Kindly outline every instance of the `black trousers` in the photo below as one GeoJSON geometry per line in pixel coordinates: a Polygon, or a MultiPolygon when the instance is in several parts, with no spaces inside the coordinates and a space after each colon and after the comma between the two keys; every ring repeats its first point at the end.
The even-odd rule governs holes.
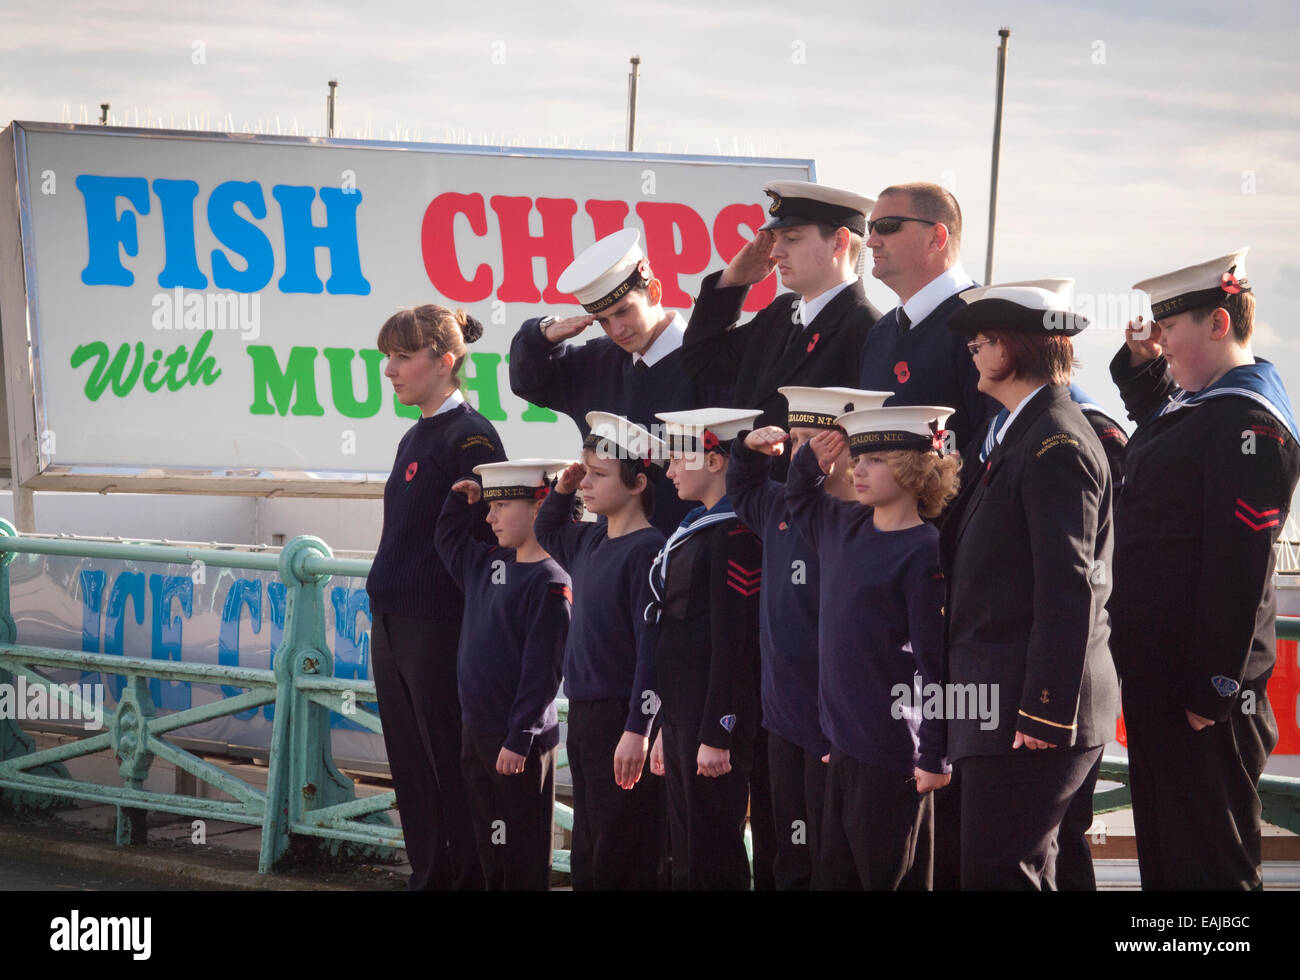
{"type": "Polygon", "coordinates": [[[821,887],[831,890],[885,890],[924,891],[932,888],[933,856],[933,794],[918,794],[914,779],[897,772],[869,765],[832,747],[825,794],[825,807],[822,824],[821,887]]]}
{"type": "Polygon", "coordinates": [[[934,891],[959,891],[961,886],[961,807],[960,770],[954,767],[949,785],[932,792],[934,813],[934,891]]]}
{"type": "MultiPolygon", "coordinates": [[[[805,891],[818,887],[819,849],[821,845],[821,826],[828,767],[819,756],[808,752],[773,732],[767,731],[767,755],[776,851],[773,874],[776,889],[783,891],[805,891]]],[[[757,891],[759,851],[755,834],[754,856],[756,889],[757,891]]],[[[756,805],[751,781],[751,814],[756,805]]]]}
{"type": "Polygon", "coordinates": [[[749,790],[748,774],[734,764],[730,772],[718,778],[697,775],[698,726],[664,724],[663,745],[672,856],[673,890],[750,890],[750,869],[743,838],[749,790]]]}
{"type": "Polygon", "coordinates": [[[773,819],[773,793],[768,756],[769,750],[769,733],[760,726],[754,739],[753,762],[749,771],[749,823],[752,849],[753,887],[755,891],[774,891],[778,887],[775,871],[780,845],[778,826],[773,819]]]}
{"type": "Polygon", "coordinates": [[[371,662],[383,727],[383,734],[412,874],[407,884],[408,890],[480,890],[485,886],[475,846],[460,763],[461,723],[456,670],[459,623],[376,613],[372,624],[371,662]]]}
{"type": "Polygon", "coordinates": [[[1082,790],[1104,747],[1100,746],[1079,749],[1017,750],[1011,754],[967,757],[958,761],[961,777],[961,881],[963,890],[1057,890],[1056,871],[1059,832],[1068,808],[1082,790]]]}
{"type": "Polygon", "coordinates": [[[1086,833],[1094,821],[1093,798],[1101,764],[1100,754],[1068,808],[1062,822],[1058,838],[1058,853],[1056,867],[1056,884],[1059,891],[1096,891],[1096,881],[1091,849],[1086,833]]]}
{"type": "Polygon", "coordinates": [[[1253,714],[1241,710],[1252,703],[1238,694],[1229,718],[1197,732],[1188,725],[1183,707],[1169,704],[1161,693],[1132,682],[1123,685],[1122,694],[1130,764],[1130,779],[1139,866],[1143,890],[1259,890],[1262,886],[1261,851],[1261,803],[1256,790],[1262,770],[1278,739],[1278,729],[1262,681],[1244,687],[1253,694],[1253,714]]]}
{"type": "Polygon", "coordinates": [[[627,718],[626,700],[570,701],[566,747],[574,794],[574,821],[571,850],[571,871],[574,890],[657,890],[664,831],[664,781],[650,773],[649,758],[634,789],[624,791],[614,780],[613,758],[627,718]]]}
{"type": "Polygon", "coordinates": [[[462,735],[462,769],[467,787],[473,830],[488,891],[536,891],[549,889],[552,863],[552,826],[555,791],[554,781],[557,747],[541,751],[534,745],[527,755],[523,772],[506,776],[495,771],[503,739],[465,726],[462,735]]]}

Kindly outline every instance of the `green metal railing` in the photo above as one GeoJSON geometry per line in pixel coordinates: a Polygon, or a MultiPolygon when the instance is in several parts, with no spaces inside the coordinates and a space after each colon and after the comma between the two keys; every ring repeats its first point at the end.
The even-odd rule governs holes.
{"type": "MultiPolygon", "coordinates": [[[[278,555],[203,548],[20,537],[10,523],[0,520],[0,684],[22,677],[29,688],[42,686],[51,702],[60,695],[79,716],[86,717],[77,690],[46,675],[50,670],[81,670],[121,676],[125,681],[116,709],[104,713],[104,731],[40,751],[15,719],[0,719],[0,792],[11,807],[41,808],[83,800],[117,807],[117,843],[143,843],[147,810],[261,826],[259,872],[276,869],[314,837],[335,854],[345,842],[367,853],[405,846],[402,833],[384,813],[396,806],[393,791],[357,799],[352,782],[333,763],[329,723],[330,711],[340,712],[364,729],[382,735],[380,716],[361,706],[377,699],[373,681],[335,679],[333,657],[326,642],[324,588],[331,575],[366,578],[370,561],[334,558],[325,543],[313,537],[294,538],[278,555]],[[17,553],[100,558],[278,572],[288,591],[283,636],[271,670],[137,658],[19,645],[10,603],[9,567],[17,553]],[[260,789],[165,738],[186,727],[268,704],[275,704],[266,789],[260,789]],[[216,684],[243,692],[159,716],[150,694],[149,680],[216,684]],[[143,788],[155,759],[161,759],[234,798],[228,801],[143,788]],[[71,778],[63,762],[110,749],[119,763],[120,787],[71,778]]],[[[572,830],[572,808],[556,803],[556,824],[572,830]]],[[[553,867],[569,872],[569,852],[557,849],[553,867]]],[[[568,765],[561,749],[556,765],[568,765]]]]}
{"type": "MultiPolygon", "coordinates": [[[[361,706],[376,699],[373,681],[335,679],[333,657],[326,643],[324,587],[332,575],[363,578],[370,572],[370,561],[334,558],[325,542],[312,537],[295,537],[278,555],[217,549],[24,537],[0,519],[0,684],[22,677],[28,686],[43,685],[54,696],[61,685],[44,672],[54,670],[96,671],[125,678],[116,710],[104,712],[105,731],[38,751],[31,737],[12,719],[0,719],[0,798],[18,808],[42,808],[82,799],[117,807],[117,843],[143,843],[147,810],[212,818],[261,827],[259,871],[265,873],[284,865],[292,853],[316,845],[336,854],[344,847],[370,854],[404,846],[402,834],[385,813],[396,806],[393,792],[357,799],[352,780],[340,773],[333,761],[329,723],[330,711],[340,712],[367,731],[383,733],[379,716],[361,706]],[[283,637],[270,670],[136,658],[18,645],[10,603],[9,567],[17,553],[115,559],[278,572],[288,591],[283,637]],[[267,704],[275,705],[266,787],[263,791],[164,737],[185,727],[267,704]],[[159,716],[149,692],[149,681],[156,679],[221,685],[244,692],[159,716]],[[233,798],[225,800],[147,790],[143,786],[155,759],[162,759],[233,798]],[[122,786],[111,786],[72,778],[62,763],[109,749],[117,758],[122,786]]],[[[1300,778],[1265,776],[1259,785],[1265,820],[1300,835],[1300,778]]],[[[1123,784],[1094,794],[1094,812],[1105,813],[1131,806],[1126,759],[1104,758],[1100,778],[1123,784]]],[[[1300,619],[1278,619],[1277,637],[1300,640],[1300,619]]],[[[557,801],[554,821],[572,831],[573,810],[557,801]]],[[[569,851],[555,850],[553,867],[566,874],[570,869],[569,851]]],[[[563,745],[556,765],[568,765],[563,745]]],[[[567,703],[560,702],[561,719],[567,718],[567,703]]],[[[75,710],[79,695],[68,691],[75,710]]]]}

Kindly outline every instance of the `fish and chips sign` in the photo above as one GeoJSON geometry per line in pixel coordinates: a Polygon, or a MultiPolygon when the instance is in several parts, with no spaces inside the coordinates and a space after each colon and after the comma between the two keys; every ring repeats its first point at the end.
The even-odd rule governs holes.
{"type": "MultiPolygon", "coordinates": [[[[268,137],[15,122],[0,134],[0,303],[10,470],[19,486],[42,489],[358,496],[380,496],[400,436],[419,412],[395,401],[375,339],[382,321],[398,309],[429,302],[468,309],[486,328],[463,368],[469,400],[501,430],[508,455],[572,454],[575,430],[568,420],[514,397],[508,386],[509,340],[523,320],[546,311],[577,314],[576,301],[554,285],[577,251],[624,226],[639,228],[667,307],[688,310],[703,274],[723,266],[766,219],[761,185],[773,179],[813,179],[812,161],[502,149],[268,137]]],[[[745,308],[756,311],[776,295],[775,275],[751,290],[745,308]]]]}

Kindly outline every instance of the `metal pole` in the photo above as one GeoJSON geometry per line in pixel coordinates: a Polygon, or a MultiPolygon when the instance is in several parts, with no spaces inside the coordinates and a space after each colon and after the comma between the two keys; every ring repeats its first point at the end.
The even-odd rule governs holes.
{"type": "Polygon", "coordinates": [[[998,32],[1000,39],[998,58],[996,102],[993,138],[987,250],[984,277],[984,284],[990,284],[993,280],[994,247],[1000,150],[1008,39],[1011,33],[1009,28],[1001,28],[998,32]]]}
{"type": "Polygon", "coordinates": [[[110,103],[106,102],[100,104],[101,112],[100,125],[107,125],[108,121],[108,112],[110,107],[110,103]]]}
{"type": "Polygon", "coordinates": [[[632,152],[634,148],[637,101],[637,93],[639,74],[640,56],[632,56],[630,60],[632,69],[629,75],[629,97],[628,118],[627,151],[632,152]]]}
{"type": "Polygon", "coordinates": [[[329,93],[327,97],[327,136],[332,138],[335,134],[336,104],[337,80],[329,80],[328,85],[329,89],[329,93]]]}

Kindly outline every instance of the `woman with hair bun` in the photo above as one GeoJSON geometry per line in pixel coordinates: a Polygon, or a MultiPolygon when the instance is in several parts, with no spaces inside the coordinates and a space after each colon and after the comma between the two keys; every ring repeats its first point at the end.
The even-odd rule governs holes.
{"type": "MultiPolygon", "coordinates": [[[[383,530],[367,583],[372,618],[372,664],[388,757],[412,871],[407,890],[484,888],[460,765],[462,723],[457,684],[457,652],[465,599],[439,557],[434,543],[437,519],[453,483],[472,474],[475,466],[506,460],[495,427],[467,404],[460,390],[460,373],[469,345],[482,337],[482,324],[464,312],[428,304],[394,313],[381,327],[376,345],[389,358],[385,370],[399,403],[419,408],[421,417],[400,440],[393,469],[385,487],[383,530]]],[[[488,543],[496,543],[489,526],[481,519],[471,522],[471,533],[488,543]]],[[[487,509],[480,501],[479,518],[487,509]]]]}

